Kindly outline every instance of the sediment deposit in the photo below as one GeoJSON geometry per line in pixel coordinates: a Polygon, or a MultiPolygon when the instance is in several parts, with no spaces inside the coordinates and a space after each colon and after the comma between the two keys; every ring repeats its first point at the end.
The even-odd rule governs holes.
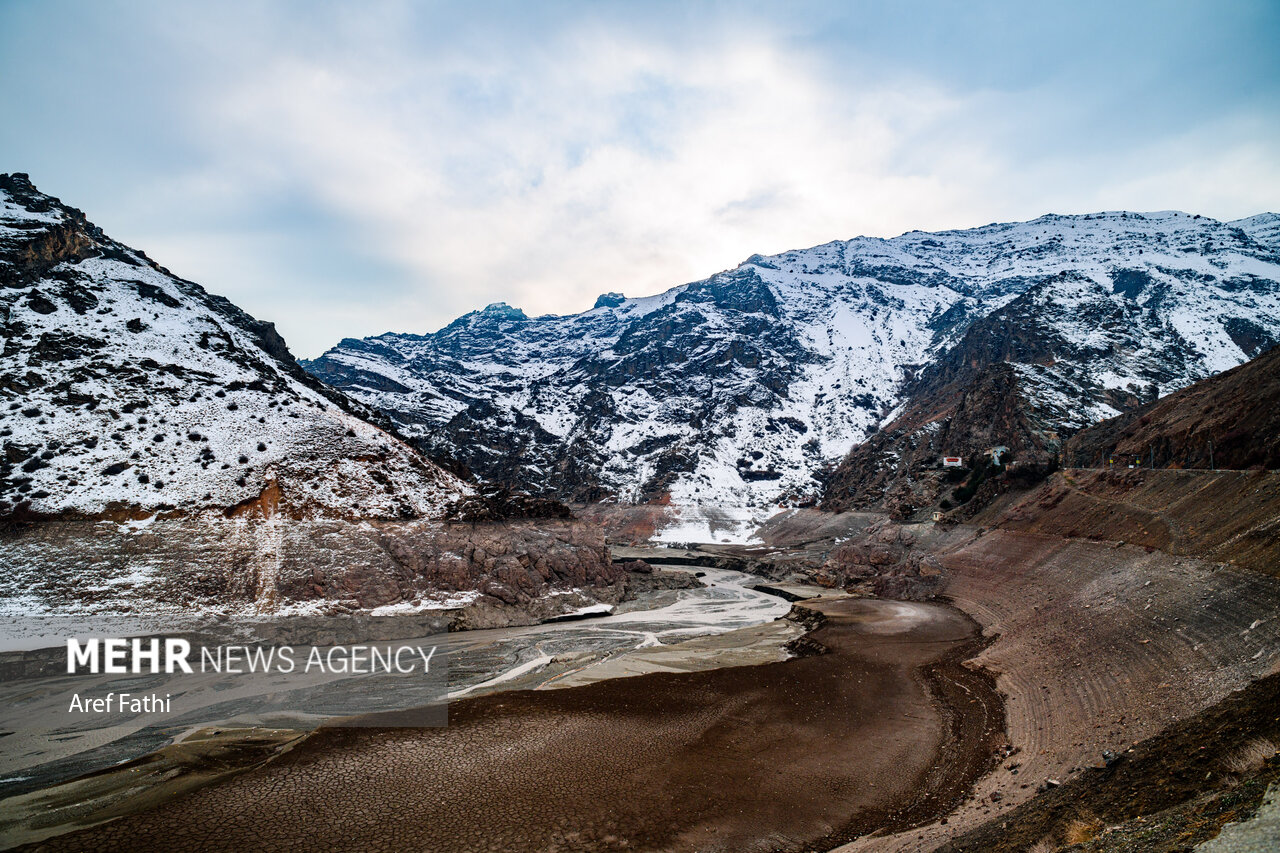
{"type": "Polygon", "coordinates": [[[821,849],[885,823],[913,821],[948,807],[984,768],[1004,735],[1000,704],[986,676],[958,665],[974,648],[976,626],[955,611],[937,605],[847,600],[820,605],[829,622],[810,636],[830,652],[774,664],[616,679],[562,690],[494,694],[453,704],[449,728],[430,730],[324,730],[272,763],[148,811],[44,842],[40,850],[284,850],[306,845],[333,850],[686,850],[821,849]]]}

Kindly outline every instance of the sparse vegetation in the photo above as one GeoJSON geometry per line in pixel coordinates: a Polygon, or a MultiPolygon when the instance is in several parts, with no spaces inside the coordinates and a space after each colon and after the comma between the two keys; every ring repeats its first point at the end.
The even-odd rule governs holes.
{"type": "Polygon", "coordinates": [[[1103,822],[1098,818],[1091,816],[1073,819],[1067,826],[1065,832],[1065,841],[1068,846],[1078,844],[1086,843],[1095,839],[1103,827],[1103,822]]]}
{"type": "Polygon", "coordinates": [[[1256,738],[1249,741],[1229,755],[1223,762],[1224,769],[1232,774],[1241,775],[1246,775],[1260,768],[1279,753],[1277,747],[1271,740],[1264,738],[1256,738]]]}

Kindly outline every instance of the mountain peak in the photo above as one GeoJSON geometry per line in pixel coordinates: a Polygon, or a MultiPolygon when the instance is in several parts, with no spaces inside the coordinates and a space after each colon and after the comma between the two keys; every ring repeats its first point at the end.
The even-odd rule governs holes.
{"type": "Polygon", "coordinates": [[[1265,212],[1249,217],[1234,221],[1227,224],[1239,228],[1256,241],[1271,248],[1280,250],[1280,214],[1272,212],[1265,212]]]}
{"type": "Polygon", "coordinates": [[[507,302],[500,302],[489,303],[480,313],[488,317],[518,320],[528,320],[527,316],[521,309],[510,306],[507,302]]]}
{"type": "MultiPolygon", "coordinates": [[[[983,412],[1017,425],[1025,445],[1040,452],[1077,429],[1230,367],[1280,339],[1280,253],[1238,226],[1185,213],[1145,214],[1118,211],[989,225],[974,229],[839,241],[771,256],[752,255],[742,266],[636,301],[623,310],[540,317],[495,325],[474,322],[492,311],[474,312],[437,334],[378,339],[379,347],[339,345],[310,367],[386,413],[429,454],[457,458],[482,477],[569,500],[667,500],[682,506],[745,507],[748,515],[812,497],[818,486],[812,475],[902,415],[901,438],[918,447],[984,440],[983,412]],[[975,427],[961,439],[962,421],[945,422],[957,410],[975,427]],[[966,396],[963,386],[980,379],[986,391],[966,396]]],[[[857,470],[861,479],[878,482],[911,455],[904,443],[889,441],[857,470]]],[[[989,443],[1015,446],[1011,436],[991,434],[989,443]]]]}

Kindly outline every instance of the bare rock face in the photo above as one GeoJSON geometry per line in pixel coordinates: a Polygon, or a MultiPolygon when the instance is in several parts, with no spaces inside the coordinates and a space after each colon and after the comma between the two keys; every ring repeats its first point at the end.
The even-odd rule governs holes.
{"type": "Polygon", "coordinates": [[[940,591],[944,578],[944,573],[941,565],[933,556],[912,554],[905,560],[890,570],[879,574],[872,579],[872,590],[877,597],[911,601],[923,601],[931,599],[940,591]]]}
{"type": "Polygon", "coordinates": [[[862,589],[879,597],[901,600],[923,601],[932,598],[940,589],[945,576],[941,564],[933,555],[913,551],[917,537],[909,530],[896,524],[882,523],[871,527],[861,536],[832,550],[826,561],[813,575],[813,581],[825,586],[862,589]]]}
{"type": "Polygon", "coordinates": [[[620,564],[628,573],[625,583],[626,589],[624,600],[632,600],[647,594],[673,590],[702,588],[706,585],[691,572],[686,571],[657,569],[642,560],[625,562],[620,564]]]}
{"type": "Polygon", "coordinates": [[[984,457],[993,446],[1007,447],[1009,457],[1022,466],[1049,467],[1061,444],[1052,419],[1038,415],[1023,378],[1011,364],[997,363],[974,369],[956,369],[954,378],[944,383],[951,375],[939,368],[937,378],[918,387],[915,400],[902,415],[860,445],[856,446],[826,478],[823,508],[837,511],[854,507],[880,506],[898,520],[906,520],[918,509],[936,504],[948,490],[940,460],[942,456],[960,456],[967,464],[984,457]]]}
{"type": "Polygon", "coordinates": [[[355,522],[341,519],[226,518],[219,515],[130,522],[51,521],[10,527],[0,535],[7,571],[0,579],[0,634],[17,637],[61,634],[78,619],[100,626],[117,624],[138,630],[198,627],[212,621],[249,622],[311,616],[402,616],[430,612],[447,613],[453,627],[527,624],[591,604],[617,602],[624,593],[625,568],[612,564],[600,530],[573,520],[464,524],[424,520],[355,522]],[[484,619],[465,616],[467,611],[486,612],[484,619]]]}

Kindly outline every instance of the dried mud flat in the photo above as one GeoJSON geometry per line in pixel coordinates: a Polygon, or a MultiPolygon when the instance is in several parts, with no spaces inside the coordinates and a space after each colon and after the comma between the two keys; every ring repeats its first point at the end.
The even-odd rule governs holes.
{"type": "Polygon", "coordinates": [[[694,850],[708,851],[823,850],[878,828],[901,829],[946,812],[963,799],[972,782],[992,767],[993,753],[1004,737],[1003,708],[989,676],[962,664],[982,647],[977,625],[951,607],[848,599],[814,603],[828,621],[808,636],[829,652],[771,664],[615,679],[562,690],[501,693],[454,703],[447,729],[325,729],[265,766],[126,817],[24,848],[34,850],[363,850],[499,851],[694,850]]]}

